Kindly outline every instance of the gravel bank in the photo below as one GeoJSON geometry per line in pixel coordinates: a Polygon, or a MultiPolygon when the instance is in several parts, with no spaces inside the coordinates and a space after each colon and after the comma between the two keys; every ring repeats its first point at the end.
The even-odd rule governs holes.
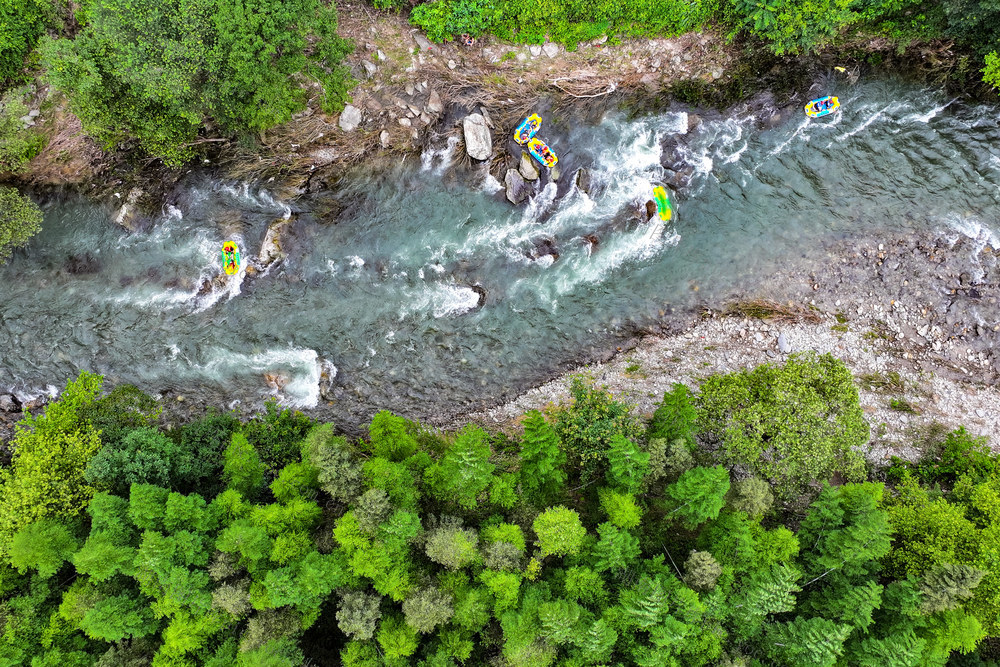
{"type": "Polygon", "coordinates": [[[1000,391],[997,386],[1000,360],[996,345],[1000,328],[998,240],[978,226],[962,220],[935,234],[887,236],[837,242],[809,254],[775,275],[762,276],[755,290],[730,295],[677,323],[679,334],[645,336],[632,351],[622,352],[608,362],[589,365],[544,384],[499,407],[470,415],[468,419],[489,427],[517,430],[517,418],[527,410],[568,400],[568,379],[575,374],[585,374],[633,404],[635,415],[650,416],[666,390],[677,381],[696,389],[705,376],[782,361],[790,353],[812,350],[842,359],[859,380],[860,402],[873,429],[869,457],[875,464],[893,455],[912,458],[919,454],[912,444],[922,429],[938,421],[950,428],[965,425],[971,432],[988,436],[995,447],[1000,444],[1000,391]],[[726,304],[764,299],[810,314],[793,322],[723,315],[726,304]],[[905,401],[914,411],[900,410],[898,401],[905,401]]]}

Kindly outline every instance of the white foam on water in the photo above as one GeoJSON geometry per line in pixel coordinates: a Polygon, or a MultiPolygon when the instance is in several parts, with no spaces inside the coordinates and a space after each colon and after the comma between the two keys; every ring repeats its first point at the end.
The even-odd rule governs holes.
{"type": "Polygon", "coordinates": [[[251,376],[264,387],[263,373],[284,373],[290,379],[283,389],[268,392],[284,404],[295,407],[308,408],[315,407],[319,404],[321,377],[325,370],[329,377],[331,370],[336,376],[336,367],[328,362],[324,364],[315,350],[292,347],[267,350],[253,355],[220,348],[209,350],[206,364],[191,366],[198,375],[205,376],[221,384],[229,383],[234,378],[251,376]]]}
{"type": "Polygon", "coordinates": [[[484,179],[482,187],[482,191],[492,195],[500,191],[505,189],[505,186],[491,174],[487,172],[484,179]]]}
{"type": "Polygon", "coordinates": [[[535,264],[543,268],[547,268],[553,265],[555,261],[555,257],[550,254],[546,254],[541,256],[534,260],[535,264]]]}
{"type": "MultiPolygon", "coordinates": [[[[832,147],[836,144],[856,135],[865,130],[876,121],[885,116],[903,108],[904,104],[900,102],[892,102],[865,119],[863,123],[855,128],[836,137],[828,146],[828,148],[832,147]]],[[[863,111],[866,107],[859,107],[859,111],[863,111]]]]}
{"type": "Polygon", "coordinates": [[[218,190],[236,200],[242,208],[253,208],[269,212],[280,212],[285,219],[290,218],[292,212],[290,206],[277,198],[265,189],[251,190],[250,183],[243,182],[238,185],[219,184],[218,190]]]}
{"type": "Polygon", "coordinates": [[[436,175],[442,173],[451,163],[458,141],[458,136],[454,134],[449,136],[445,145],[437,148],[426,148],[421,154],[421,172],[433,171],[436,175]]]}
{"type": "Polygon", "coordinates": [[[953,99],[939,106],[935,107],[924,113],[915,113],[901,118],[899,122],[904,123],[916,122],[921,123],[927,123],[945,109],[955,102],[959,98],[953,98],[953,99]]]}
{"type": "Polygon", "coordinates": [[[478,304],[480,297],[479,293],[469,287],[455,284],[441,283],[433,283],[428,285],[424,285],[415,290],[405,289],[404,294],[405,300],[399,314],[399,319],[402,320],[413,313],[430,311],[434,318],[439,318],[463,314],[475,308],[478,304]]]}
{"type": "Polygon", "coordinates": [[[350,266],[353,268],[359,269],[365,265],[365,261],[361,257],[357,256],[350,256],[347,258],[350,266]]]}

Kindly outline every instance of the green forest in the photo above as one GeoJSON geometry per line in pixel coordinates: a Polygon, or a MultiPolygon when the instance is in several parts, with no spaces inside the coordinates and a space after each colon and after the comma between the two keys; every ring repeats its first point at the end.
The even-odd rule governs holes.
{"type": "Polygon", "coordinates": [[[648,421],[634,418],[628,405],[580,376],[572,381],[570,401],[522,416],[523,436],[489,433],[474,425],[446,434],[384,411],[373,416],[366,437],[356,439],[273,403],[247,422],[217,411],[182,425],[165,418],[160,403],[129,385],[104,392],[101,376],[83,372],[38,416],[25,415],[8,447],[13,458],[0,474],[0,665],[13,666],[380,666],[788,666],[912,667],[991,664],[1000,628],[1000,467],[983,440],[963,430],[932,429],[922,435],[923,459],[871,470],[862,454],[870,437],[853,377],[841,361],[807,352],[775,365],[705,378],[697,391],[675,384],[648,421]]]}

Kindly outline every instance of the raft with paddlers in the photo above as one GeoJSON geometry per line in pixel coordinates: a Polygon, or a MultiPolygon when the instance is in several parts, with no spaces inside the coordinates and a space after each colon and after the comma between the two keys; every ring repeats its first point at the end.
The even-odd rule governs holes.
{"type": "Polygon", "coordinates": [[[514,138],[517,143],[522,145],[534,137],[540,127],[542,120],[537,114],[526,117],[516,129],[514,133],[514,138]]]}
{"type": "Polygon", "coordinates": [[[222,261],[224,269],[227,275],[234,275],[238,273],[240,266],[240,254],[236,242],[228,241],[224,243],[222,251],[222,261]]]}
{"type": "Polygon", "coordinates": [[[528,150],[533,157],[546,167],[551,168],[558,162],[558,158],[544,142],[536,138],[532,138],[528,144],[528,150]]]}
{"type": "Polygon", "coordinates": [[[662,186],[656,186],[653,190],[654,198],[657,208],[657,212],[662,221],[669,221],[672,217],[672,205],[667,190],[662,186]]]}
{"type": "Polygon", "coordinates": [[[838,98],[833,96],[827,96],[810,101],[805,106],[805,114],[811,117],[820,117],[828,115],[835,112],[840,106],[838,98]]]}

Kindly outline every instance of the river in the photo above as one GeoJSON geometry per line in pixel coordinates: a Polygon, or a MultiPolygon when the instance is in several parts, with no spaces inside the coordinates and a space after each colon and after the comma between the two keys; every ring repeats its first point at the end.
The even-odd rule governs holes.
{"type": "Polygon", "coordinates": [[[433,421],[511,396],[579,361],[602,354],[636,331],[681,310],[743,291],[788,262],[820,261],[824,244],[859,234],[949,229],[991,242],[1000,228],[992,215],[1000,197],[1000,130],[993,107],[969,105],[901,81],[879,80],[850,85],[831,76],[822,92],[840,96],[841,112],[827,119],[809,119],[799,111],[762,124],[760,110],[711,115],[679,141],[679,155],[694,170],[670,224],[625,221],[629,208],[650,198],[652,185],[664,177],[660,144],[689,127],[683,109],[634,119],[612,111],[596,126],[571,118],[548,120],[539,133],[561,157],[563,188],[547,183],[525,208],[512,208],[484,168],[458,167],[454,140],[377,171],[355,169],[330,190],[283,202],[264,186],[220,182],[195,174],[149,230],[131,234],[111,222],[111,210],[69,195],[46,200],[44,230],[0,269],[0,389],[23,397],[52,392],[81,369],[103,373],[111,384],[130,382],[153,394],[183,394],[189,401],[254,409],[270,396],[346,425],[363,424],[377,408],[388,407],[410,417],[433,421]],[[257,254],[270,222],[286,216],[296,217],[284,246],[289,258],[263,275],[246,276],[247,258],[257,254]],[[221,242],[236,239],[244,253],[244,269],[221,288],[199,295],[201,281],[219,275],[221,242]],[[565,186],[578,166],[590,169],[594,182],[589,195],[565,186]],[[282,390],[267,385],[265,372],[288,377],[282,390]]]}

